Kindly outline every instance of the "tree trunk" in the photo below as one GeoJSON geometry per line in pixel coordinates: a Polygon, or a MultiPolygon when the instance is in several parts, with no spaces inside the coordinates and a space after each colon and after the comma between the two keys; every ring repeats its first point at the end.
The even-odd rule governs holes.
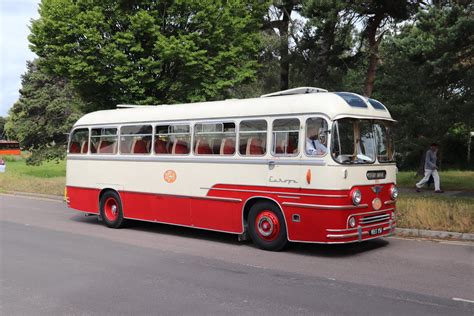
{"type": "Polygon", "coordinates": [[[377,30],[383,18],[383,14],[379,14],[374,16],[369,19],[367,27],[367,33],[369,44],[369,61],[364,90],[364,96],[369,97],[372,95],[376,74],[377,67],[379,63],[380,59],[379,54],[379,45],[382,39],[383,35],[382,33],[377,40],[376,36],[377,30]]]}
{"type": "Polygon", "coordinates": [[[279,28],[280,38],[280,90],[285,90],[289,88],[289,69],[290,65],[289,56],[289,39],[288,32],[291,13],[293,8],[293,4],[289,4],[281,7],[283,18],[279,28]]]}

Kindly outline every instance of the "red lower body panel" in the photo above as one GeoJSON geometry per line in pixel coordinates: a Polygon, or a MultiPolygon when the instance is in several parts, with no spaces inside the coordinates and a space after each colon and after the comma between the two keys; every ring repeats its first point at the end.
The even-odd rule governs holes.
{"type": "MultiPolygon", "coordinates": [[[[208,190],[207,196],[201,197],[155,194],[124,191],[119,192],[122,202],[123,212],[125,218],[159,222],[234,233],[243,233],[244,205],[255,198],[264,198],[274,201],[282,209],[287,229],[289,241],[332,243],[341,243],[359,241],[387,235],[391,233],[395,225],[392,215],[396,205],[388,203],[378,210],[373,210],[371,201],[375,198],[379,198],[383,201],[390,201],[389,184],[384,184],[378,193],[374,193],[370,186],[361,186],[357,187],[362,193],[363,198],[358,208],[353,207],[349,190],[322,190],[300,189],[254,186],[243,186],[218,184],[208,190]],[[360,223],[371,220],[370,216],[383,217],[383,221],[373,222],[366,225],[360,223]],[[359,224],[353,228],[348,226],[349,216],[354,216],[359,224]],[[374,233],[373,229],[381,228],[374,233]]],[[[90,213],[98,213],[99,198],[100,190],[74,187],[70,186],[67,190],[69,207],[90,213]]]]}

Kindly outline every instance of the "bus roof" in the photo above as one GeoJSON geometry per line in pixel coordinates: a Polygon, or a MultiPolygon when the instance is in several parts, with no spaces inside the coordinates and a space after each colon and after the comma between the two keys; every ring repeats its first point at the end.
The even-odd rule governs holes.
{"type": "Polygon", "coordinates": [[[345,92],[328,92],[321,91],[314,93],[269,96],[260,98],[238,99],[232,99],[220,101],[202,102],[183,104],[152,106],[137,106],[121,105],[119,109],[98,111],[87,114],[77,121],[75,126],[92,125],[120,124],[161,121],[209,120],[216,119],[247,117],[258,117],[299,114],[325,114],[330,120],[345,117],[375,118],[379,119],[393,120],[388,110],[378,101],[366,98],[356,94],[345,92]]]}

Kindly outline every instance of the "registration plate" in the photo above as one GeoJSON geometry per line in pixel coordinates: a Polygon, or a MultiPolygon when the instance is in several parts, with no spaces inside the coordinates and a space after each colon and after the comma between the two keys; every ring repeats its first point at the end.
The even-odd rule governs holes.
{"type": "Polygon", "coordinates": [[[383,228],[373,228],[375,229],[371,229],[369,233],[370,233],[371,236],[382,234],[383,230],[383,228]]]}

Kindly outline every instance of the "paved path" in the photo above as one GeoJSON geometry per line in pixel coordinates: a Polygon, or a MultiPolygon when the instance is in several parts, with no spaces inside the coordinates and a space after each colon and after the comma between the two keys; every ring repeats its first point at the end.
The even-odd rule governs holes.
{"type": "Polygon", "coordinates": [[[127,229],[114,230],[103,227],[95,217],[88,217],[66,208],[62,202],[0,195],[0,231],[1,269],[0,314],[193,314],[325,314],[470,315],[474,314],[474,246],[464,243],[437,243],[426,241],[395,239],[380,239],[360,244],[339,246],[293,245],[284,252],[276,253],[261,251],[249,243],[239,243],[232,235],[147,223],[135,223],[127,229]]]}
{"type": "Polygon", "coordinates": [[[423,188],[421,192],[416,192],[416,190],[414,186],[412,187],[414,188],[399,188],[399,190],[400,194],[405,195],[417,195],[426,197],[437,196],[443,196],[455,198],[461,197],[470,198],[474,198],[474,191],[463,190],[444,190],[444,193],[436,193],[434,192],[434,188],[423,188]]]}

